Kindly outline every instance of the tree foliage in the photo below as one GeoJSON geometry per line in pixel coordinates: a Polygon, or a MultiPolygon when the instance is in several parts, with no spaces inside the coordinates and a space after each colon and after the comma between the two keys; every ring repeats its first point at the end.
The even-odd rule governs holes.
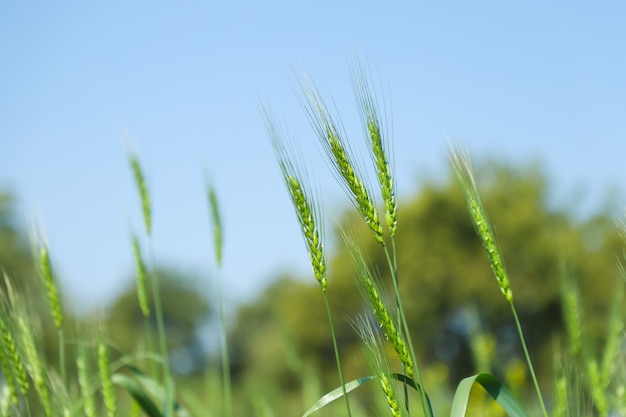
{"type": "MultiPolygon", "coordinates": [[[[400,201],[397,240],[399,278],[404,307],[418,353],[426,363],[445,362],[450,369],[450,382],[454,383],[476,370],[471,349],[471,333],[477,324],[481,331],[492,335],[501,349],[491,353],[493,369],[489,370],[501,375],[506,372],[506,365],[520,356],[509,306],[501,295],[469,216],[463,194],[451,176],[442,182],[428,181],[414,198],[400,201]]],[[[585,297],[586,323],[598,339],[604,330],[602,319],[616,284],[616,256],[622,252],[623,242],[610,214],[602,212],[589,219],[576,218],[570,210],[554,207],[549,200],[547,178],[537,165],[514,167],[487,161],[477,169],[478,181],[486,210],[494,226],[503,253],[530,348],[545,378],[551,378],[554,343],[563,336],[564,329],[559,297],[562,280],[566,274],[577,279],[585,297]]],[[[268,373],[289,374],[289,369],[281,358],[281,346],[273,320],[282,322],[304,360],[317,364],[323,374],[333,375],[332,352],[319,291],[313,280],[279,280],[259,300],[241,310],[233,334],[239,355],[240,365],[264,378],[268,373]],[[259,355],[259,346],[263,346],[263,355],[259,355]]],[[[328,294],[337,317],[346,319],[336,321],[336,333],[341,336],[341,349],[347,361],[347,370],[354,378],[368,372],[349,360],[359,355],[361,344],[351,323],[357,315],[367,310],[357,288],[347,248],[340,247],[329,262],[328,294]]],[[[384,254],[354,213],[349,211],[342,219],[338,228],[354,233],[366,256],[382,275],[380,279],[392,291],[384,254]]]]}
{"type": "MultiPolygon", "coordinates": [[[[173,355],[172,359],[174,370],[186,373],[199,370],[204,363],[206,354],[202,345],[200,331],[202,327],[211,317],[213,313],[206,293],[201,290],[197,280],[188,275],[172,269],[157,268],[151,272],[159,281],[168,348],[173,355]]],[[[149,340],[156,341],[157,333],[156,319],[152,313],[148,321],[148,330],[137,300],[137,292],[134,286],[134,281],[128,280],[133,284],[111,304],[108,309],[108,315],[106,319],[107,333],[118,349],[125,353],[148,348],[149,340]]],[[[152,300],[150,288],[148,298],[152,300]]],[[[150,311],[155,311],[151,305],[150,311]]]]}

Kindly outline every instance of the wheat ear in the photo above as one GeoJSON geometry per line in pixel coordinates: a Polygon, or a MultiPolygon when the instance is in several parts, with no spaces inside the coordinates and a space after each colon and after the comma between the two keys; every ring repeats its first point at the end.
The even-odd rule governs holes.
{"type": "Polygon", "coordinates": [[[379,292],[378,287],[374,281],[370,268],[367,267],[362,257],[360,257],[357,264],[358,271],[366,298],[372,309],[377,321],[381,327],[387,340],[389,341],[405,368],[405,372],[410,378],[414,377],[413,363],[406,344],[389,312],[385,303],[382,299],[379,292]]]}
{"type": "Polygon", "coordinates": [[[360,64],[357,62],[353,68],[353,82],[362,119],[363,120],[371,156],[375,166],[378,180],[380,187],[385,209],[385,218],[389,232],[392,237],[396,234],[398,217],[394,183],[394,179],[389,158],[389,147],[385,137],[373,89],[360,64]]]}
{"type": "Polygon", "coordinates": [[[17,379],[14,373],[14,367],[11,360],[10,348],[10,344],[14,345],[14,341],[4,321],[4,316],[0,322],[1,343],[0,348],[0,364],[3,376],[4,376],[4,385],[7,390],[10,401],[13,405],[17,405],[19,401],[18,396],[18,388],[17,379]]]}
{"type": "Polygon", "coordinates": [[[359,170],[353,159],[345,142],[342,138],[340,131],[332,118],[319,94],[311,81],[307,79],[307,82],[302,84],[306,104],[303,106],[313,127],[329,158],[335,171],[336,176],[344,188],[354,205],[365,221],[377,242],[384,245],[382,225],[380,221],[379,216],[367,187],[359,170]]]}
{"type": "Polygon", "coordinates": [[[297,217],[309,256],[314,275],[324,293],[326,291],[327,285],[326,260],[323,243],[323,233],[317,224],[321,224],[320,213],[312,198],[312,194],[306,183],[302,179],[306,177],[295,166],[292,161],[292,156],[285,146],[280,134],[274,124],[268,120],[268,130],[271,136],[280,169],[297,217]]]}
{"type": "Polygon", "coordinates": [[[452,148],[451,159],[452,168],[465,196],[474,225],[490,260],[490,265],[502,293],[509,304],[514,318],[526,360],[541,407],[544,417],[549,417],[530,356],[517,311],[514,305],[512,292],[508,276],[501,253],[497,245],[493,231],[481,202],[469,158],[465,153],[459,154],[452,148]]]}
{"type": "Polygon", "coordinates": [[[372,322],[361,316],[357,320],[355,324],[355,329],[359,334],[364,343],[366,356],[373,371],[378,377],[379,385],[384,395],[387,410],[392,417],[399,417],[402,415],[400,403],[395,389],[389,376],[389,367],[385,357],[383,357],[384,347],[384,343],[377,329],[374,329],[372,322]]]}
{"type": "Polygon", "coordinates": [[[498,247],[490,224],[477,191],[477,187],[469,158],[466,154],[460,154],[453,150],[451,154],[451,160],[453,171],[465,195],[471,216],[476,229],[489,258],[490,264],[501,291],[509,303],[513,303],[513,295],[504,262],[498,247]]]}
{"type": "MultiPolygon", "coordinates": [[[[6,294],[3,294],[2,307],[0,310],[0,326],[2,350],[2,355],[7,361],[7,366],[8,372],[4,370],[4,362],[3,365],[3,371],[8,383],[17,383],[17,387],[10,387],[13,394],[16,394],[18,387],[22,396],[26,397],[29,391],[30,385],[24,362],[18,350],[18,342],[12,333],[16,331],[14,327],[15,320],[10,319],[12,314],[15,314],[15,307],[19,305],[19,301],[14,291],[8,276],[4,275],[6,294]]],[[[13,402],[16,399],[12,398],[13,402]]]]}
{"type": "Polygon", "coordinates": [[[314,275],[320,286],[328,318],[337,367],[348,417],[352,416],[346,389],[333,320],[327,293],[327,281],[326,260],[323,243],[323,234],[318,225],[321,224],[319,213],[306,182],[302,182],[304,177],[292,162],[292,156],[285,147],[284,142],[267,109],[265,113],[267,128],[271,138],[281,172],[297,216],[306,245],[314,275]]]}
{"type": "Polygon", "coordinates": [[[129,161],[136,185],[138,189],[142,207],[143,216],[146,232],[149,236],[151,233],[152,224],[151,203],[150,196],[141,166],[135,154],[131,153],[129,155],[129,161]]]}
{"type": "Polygon", "coordinates": [[[89,383],[89,369],[86,351],[85,347],[79,344],[78,351],[77,364],[79,389],[83,404],[83,409],[85,417],[95,417],[95,405],[91,390],[89,383]]]}
{"type": "Polygon", "coordinates": [[[103,398],[108,417],[114,417],[116,413],[116,399],[112,381],[109,355],[107,347],[103,342],[99,342],[98,347],[98,366],[103,398]]]}
{"type": "Polygon", "coordinates": [[[52,414],[51,404],[49,388],[45,377],[46,373],[40,360],[32,333],[32,327],[30,327],[23,316],[19,315],[17,318],[17,323],[19,327],[21,337],[21,341],[27,361],[27,367],[43,407],[46,416],[50,417],[52,414]]]}

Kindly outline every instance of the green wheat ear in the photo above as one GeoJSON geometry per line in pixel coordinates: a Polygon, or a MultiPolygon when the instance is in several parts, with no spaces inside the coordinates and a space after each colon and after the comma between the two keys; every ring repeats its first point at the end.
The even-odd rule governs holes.
{"type": "Polygon", "coordinates": [[[312,198],[312,194],[307,184],[304,180],[305,176],[296,168],[292,161],[293,157],[285,147],[284,143],[275,125],[270,121],[268,115],[268,130],[270,134],[280,169],[297,217],[309,256],[314,275],[324,293],[326,291],[327,283],[326,260],[323,243],[323,232],[318,226],[321,222],[319,209],[312,198]]]}
{"type": "Polygon", "coordinates": [[[39,248],[38,259],[39,257],[39,265],[43,282],[45,286],[47,296],[54,320],[55,327],[58,329],[62,328],[64,317],[57,286],[51,263],[49,252],[46,244],[43,242],[39,248]]]}
{"type": "Polygon", "coordinates": [[[360,279],[359,284],[365,297],[368,302],[373,313],[386,338],[390,343],[404,367],[408,377],[414,378],[414,365],[406,343],[392,317],[386,304],[380,294],[378,286],[373,277],[372,271],[366,263],[363,254],[353,238],[349,237],[347,233],[343,233],[345,242],[348,246],[356,268],[357,273],[360,279]]]}
{"type": "MultiPolygon", "coordinates": [[[[2,298],[2,308],[0,308],[0,325],[2,353],[3,360],[7,361],[7,370],[4,369],[5,364],[3,362],[3,372],[8,384],[17,382],[17,386],[22,396],[26,397],[28,395],[30,384],[25,365],[18,347],[19,340],[13,335],[17,331],[19,336],[19,329],[15,329],[15,320],[11,319],[12,315],[16,313],[15,307],[19,301],[8,277],[5,273],[4,280],[6,292],[2,298]]],[[[11,387],[12,394],[17,392],[15,386],[11,387]]]]}
{"type": "Polygon", "coordinates": [[[78,348],[77,367],[78,375],[78,383],[81,397],[83,404],[83,409],[85,417],[93,417],[96,415],[94,398],[92,394],[89,381],[90,373],[86,349],[83,345],[79,345],[78,348]]]}
{"type": "Polygon", "coordinates": [[[384,134],[376,99],[374,95],[374,91],[368,79],[365,75],[362,67],[357,61],[353,68],[353,79],[354,89],[356,93],[362,120],[364,124],[368,141],[371,156],[375,166],[378,180],[382,195],[385,209],[385,218],[389,231],[391,237],[395,236],[397,228],[397,206],[395,192],[394,180],[389,157],[389,146],[384,134]]]}
{"type": "Polygon", "coordinates": [[[363,317],[359,317],[355,325],[356,329],[364,343],[366,356],[373,371],[378,376],[379,386],[384,395],[387,410],[392,417],[398,417],[402,416],[402,409],[395,389],[389,376],[390,372],[389,366],[383,354],[385,351],[384,343],[378,329],[374,329],[372,323],[363,317]]]}
{"type": "Polygon", "coordinates": [[[111,369],[108,350],[106,345],[102,342],[99,342],[98,347],[98,364],[101,387],[102,387],[102,394],[108,417],[114,417],[116,414],[116,398],[111,377],[111,369]]]}
{"type": "Polygon", "coordinates": [[[350,198],[353,204],[364,219],[376,241],[384,245],[382,224],[370,193],[357,166],[341,133],[312,82],[308,79],[301,87],[305,98],[304,108],[315,131],[326,152],[329,159],[342,186],[350,198]]]}
{"type": "Polygon", "coordinates": [[[218,201],[215,189],[212,185],[208,190],[208,195],[212,218],[213,232],[214,236],[215,254],[217,266],[221,268],[222,260],[223,234],[222,229],[222,224],[218,201]]]}
{"type": "Polygon", "coordinates": [[[51,401],[46,372],[40,358],[36,348],[35,341],[32,334],[32,328],[22,314],[17,317],[17,324],[20,332],[22,344],[27,362],[27,368],[43,407],[46,416],[51,416],[52,412],[51,401]]]}
{"type": "Polygon", "coordinates": [[[479,196],[469,157],[463,153],[460,154],[452,150],[451,155],[451,162],[454,173],[460,185],[465,196],[474,225],[486,251],[494,274],[499,285],[501,292],[509,303],[513,303],[513,295],[502,255],[496,243],[495,237],[479,196]]]}
{"type": "Polygon", "coordinates": [[[140,164],[135,154],[133,153],[129,153],[129,161],[133,174],[136,185],[137,186],[141,202],[143,216],[146,232],[149,236],[151,233],[152,222],[151,205],[150,197],[144,175],[140,164]]]}

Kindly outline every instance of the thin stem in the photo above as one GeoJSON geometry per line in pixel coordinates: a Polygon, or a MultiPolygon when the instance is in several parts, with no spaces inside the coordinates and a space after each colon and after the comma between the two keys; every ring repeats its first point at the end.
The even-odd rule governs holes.
{"type": "Polygon", "coordinates": [[[331,332],[331,336],[333,344],[338,371],[341,384],[347,412],[349,417],[352,416],[345,386],[345,384],[339,353],[334,327],[331,311],[327,296],[326,291],[322,292],[325,304],[329,322],[331,332]]]}
{"type": "Polygon", "coordinates": [[[543,413],[544,417],[548,417],[548,414],[538,382],[532,363],[522,330],[520,321],[513,303],[511,302],[510,304],[522,345],[525,356],[531,375],[534,384],[540,403],[543,413]]]}
{"type": "MultiPolygon", "coordinates": [[[[164,321],[164,316],[160,291],[160,286],[158,280],[157,271],[153,270],[149,275],[151,280],[152,288],[153,300],[155,307],[155,315],[157,323],[157,329],[161,355],[163,362],[163,378],[165,390],[164,407],[164,415],[167,417],[173,415],[174,393],[173,395],[174,388],[170,369],[169,356],[164,321]]],[[[155,253],[154,252],[151,246],[151,254],[155,253]]],[[[152,255],[150,259],[155,259],[152,255]]]]}
{"type": "Polygon", "coordinates": [[[232,391],[230,369],[230,364],[228,343],[227,336],[224,310],[221,283],[218,277],[217,283],[218,289],[218,303],[220,327],[221,349],[222,378],[224,399],[225,415],[229,417],[233,417],[233,410],[232,391]]]}
{"type": "Polygon", "coordinates": [[[395,247],[395,241],[392,237],[393,256],[389,251],[387,246],[383,245],[384,250],[389,267],[392,274],[392,278],[398,311],[399,322],[401,323],[400,327],[400,331],[403,332],[408,344],[411,357],[414,365],[415,373],[417,377],[417,381],[420,387],[421,403],[424,416],[433,417],[431,411],[425,389],[419,365],[418,365],[408,325],[402,304],[398,283],[397,262],[395,247]]]}
{"type": "Polygon", "coordinates": [[[61,379],[63,384],[67,384],[66,375],[66,371],[65,348],[65,343],[64,332],[62,328],[59,328],[58,331],[59,353],[59,360],[61,371],[61,379]]]}
{"type": "MultiPolygon", "coordinates": [[[[146,337],[147,350],[150,352],[154,352],[155,349],[152,334],[152,328],[150,322],[150,315],[144,317],[144,330],[146,337]]],[[[150,367],[151,373],[155,378],[157,377],[156,364],[154,361],[150,361],[150,367]]]]}

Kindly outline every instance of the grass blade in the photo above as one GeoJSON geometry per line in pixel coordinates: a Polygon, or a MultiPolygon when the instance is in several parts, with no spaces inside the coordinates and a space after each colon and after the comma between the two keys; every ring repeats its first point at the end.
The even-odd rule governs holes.
{"type": "Polygon", "coordinates": [[[125,389],[135,400],[139,405],[145,414],[151,417],[162,417],[163,415],[159,410],[157,406],[147,394],[139,382],[123,374],[117,373],[112,376],[112,382],[117,385],[125,389]]]}
{"type": "Polygon", "coordinates": [[[464,417],[466,411],[471,391],[475,384],[481,385],[487,392],[504,410],[510,417],[528,417],[528,415],[520,403],[514,397],[510,391],[496,378],[489,374],[482,373],[463,379],[458,385],[454,396],[451,413],[451,417],[464,417]]]}
{"type": "MultiPolygon", "coordinates": [[[[317,411],[334,401],[344,396],[344,392],[343,387],[339,387],[322,396],[315,404],[302,415],[302,417],[307,417],[317,411]]],[[[345,392],[346,394],[358,388],[368,382],[379,378],[379,376],[371,376],[362,377],[351,381],[345,384],[345,392]]],[[[387,376],[411,387],[421,393],[421,388],[413,379],[406,376],[406,375],[396,373],[392,373],[387,376]]],[[[429,398],[428,403],[432,416],[432,407],[429,398]]],[[[521,415],[526,417],[526,415],[521,415]]]]}
{"type": "Polygon", "coordinates": [[[367,376],[349,382],[344,385],[337,388],[327,393],[323,396],[308,410],[304,413],[302,417],[306,417],[310,415],[324,407],[330,403],[344,396],[344,391],[346,394],[352,391],[364,384],[368,382],[377,378],[377,376],[367,376]]]}

